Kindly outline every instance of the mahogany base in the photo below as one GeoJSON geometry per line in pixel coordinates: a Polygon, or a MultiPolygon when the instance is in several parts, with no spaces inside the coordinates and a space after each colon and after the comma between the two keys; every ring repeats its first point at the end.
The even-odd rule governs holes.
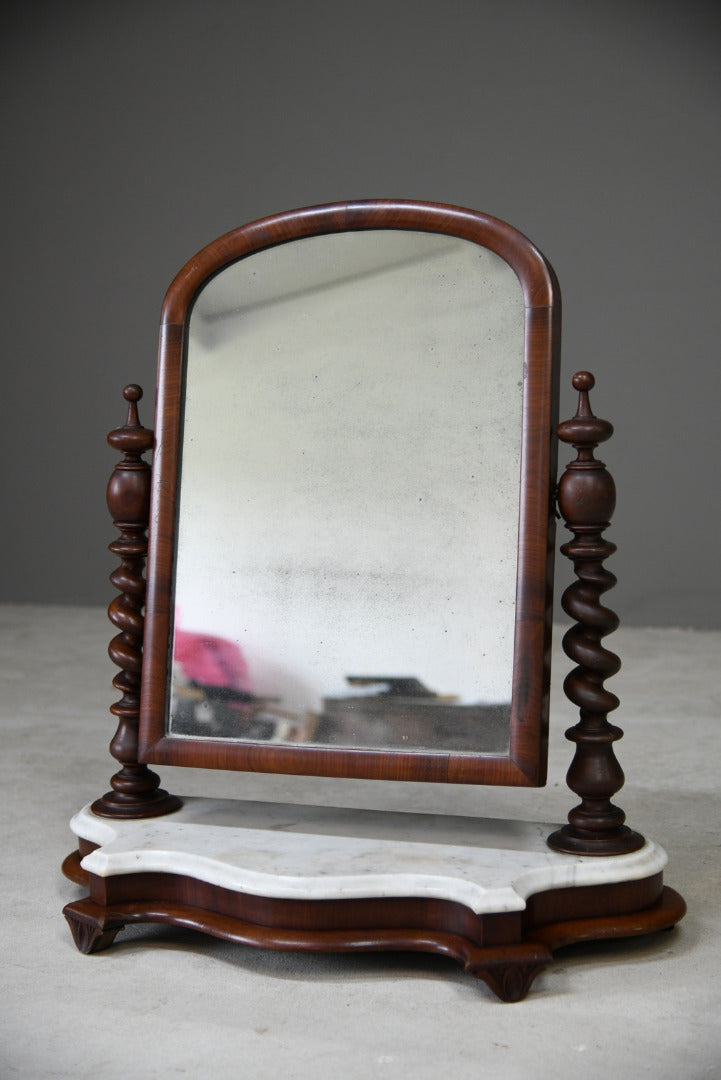
{"type": "MultiPolygon", "coordinates": [[[[477,944],[493,927],[487,925],[504,916],[476,916],[472,937],[453,930],[456,912],[428,910],[428,928],[424,930],[422,918],[412,927],[395,926],[394,914],[408,916],[413,899],[392,900],[387,910],[389,927],[377,926],[379,910],[386,907],[380,900],[353,903],[353,916],[346,926],[345,901],[331,901],[335,917],[325,910],[328,925],[341,924],[332,929],[314,929],[247,921],[242,916],[173,901],[147,899],[104,905],[89,898],[66,905],[64,912],[78,949],[86,955],[110,947],[119,931],[133,923],[164,923],[203,932],[239,944],[273,949],[314,952],[387,951],[420,951],[442,954],[459,962],[467,972],[482,980],[503,1002],[516,1002],[525,998],[534,980],[552,960],[554,951],[564,946],[585,941],[643,935],[673,927],[685,914],[685,901],[673,890],[664,886],[657,901],[639,911],[623,914],[567,919],[534,925],[532,919],[522,921],[520,940],[496,945],[477,944]]],[[[290,902],[290,916],[315,905],[327,909],[326,902],[290,902]]],[[[224,908],[224,890],[211,886],[218,908],[224,908]]],[[[261,898],[236,896],[240,913],[245,905],[261,898]]],[[[170,889],[183,896],[183,884],[169,882],[170,889]]],[[[551,894],[539,894],[542,908],[551,894]]],[[[610,898],[596,894],[599,903],[610,898]]]]}
{"type": "Polygon", "coordinates": [[[89,954],[108,947],[126,925],[145,922],[171,924],[246,945],[307,952],[422,951],[449,956],[482,981],[504,1002],[521,1001],[558,948],[575,943],[648,934],[673,927],[686,913],[683,898],[663,884],[663,853],[651,843],[643,854],[596,862],[546,853],[543,826],[517,822],[494,822],[307,808],[186,800],[183,809],[160,824],[102,823],[85,809],[74,820],[80,848],[66,858],[62,870],[71,880],[88,887],[90,895],[63,909],[79,951],[89,954]],[[334,880],[325,868],[329,846],[338,872],[334,880]],[[359,860],[365,860],[358,876],[352,873],[359,860]],[[218,835],[219,855],[212,853],[218,835]]]}

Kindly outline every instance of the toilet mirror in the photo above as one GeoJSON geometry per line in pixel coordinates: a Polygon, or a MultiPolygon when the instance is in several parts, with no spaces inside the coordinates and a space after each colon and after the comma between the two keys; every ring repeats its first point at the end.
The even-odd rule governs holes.
{"type": "Polygon", "coordinates": [[[436,204],[367,202],[298,210],[243,227],[208,246],[179,273],[165,300],[161,334],[140,724],[141,761],[334,776],[537,785],[545,779],[553,536],[552,492],[559,311],[556,281],[544,259],[521,234],[490,217],[436,204]]]}

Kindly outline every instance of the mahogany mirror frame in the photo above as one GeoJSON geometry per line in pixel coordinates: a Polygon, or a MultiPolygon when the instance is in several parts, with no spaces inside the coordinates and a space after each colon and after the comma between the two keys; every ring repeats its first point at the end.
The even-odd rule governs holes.
{"type": "Polygon", "coordinates": [[[271,216],[233,230],[201,250],[177,275],[166,294],[161,317],[140,712],[139,762],[180,766],[354,778],[526,786],[543,786],[546,776],[555,518],[552,507],[556,470],[556,433],[560,342],[560,294],[554,272],[540,252],[517,230],[493,217],[458,207],[413,201],[371,200],[310,207],[271,216]],[[500,256],[515,272],[524,294],[525,324],[519,531],[510,749],[508,755],[324,747],[235,742],[206,738],[185,739],[167,734],[166,721],[173,600],[173,573],[185,363],[187,358],[189,317],[201,287],[224,268],[258,251],[303,238],[350,231],[383,229],[440,233],[474,242],[500,256]]]}

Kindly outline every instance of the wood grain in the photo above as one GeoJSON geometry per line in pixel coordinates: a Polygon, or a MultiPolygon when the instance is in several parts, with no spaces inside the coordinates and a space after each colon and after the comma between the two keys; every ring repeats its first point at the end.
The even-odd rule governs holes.
{"type": "Polygon", "coordinates": [[[90,897],[67,905],[64,911],[79,950],[88,953],[108,947],[122,927],[135,923],[163,923],[194,930],[243,945],[304,952],[417,951],[436,953],[452,958],[485,983],[504,1001],[517,1001],[525,997],[534,979],[550,961],[554,950],[574,942],[642,935],[671,927],[685,915],[685,902],[672,890],[663,887],[661,873],[635,882],[546,891],[530,898],[526,911],[477,915],[458,902],[413,897],[336,900],[281,900],[239,893],[180,875],[149,873],[100,878],[90,874],[90,897]]]}
{"type": "Polygon", "coordinates": [[[107,490],[107,501],[114,525],[120,530],[120,537],[108,546],[120,559],[120,565],[109,578],[120,594],[109,604],[108,617],[118,631],[107,651],[120,670],[112,682],[123,696],[109,708],[118,719],[118,726],[110,745],[110,751],[122,767],[111,779],[111,790],[93,803],[93,811],[100,816],[124,819],[164,815],[179,808],[181,801],[159,788],[159,777],[138,759],[138,735],[144,618],[143,613],[146,585],[143,573],[146,558],[151,468],[142,455],[153,446],[153,432],[140,423],[138,407],[143,391],[137,384],[129,384],[123,392],[129,407],[125,424],[109,433],[108,443],[124,455],[112,473],[107,490]]]}
{"type": "Polygon", "coordinates": [[[612,424],[593,415],[588,396],[596,381],[590,372],[575,373],[572,385],[579,393],[576,416],[558,426],[558,437],[575,448],[578,456],[567,465],[558,490],[559,507],[573,538],[560,549],[572,561],[577,579],[563,592],[562,609],[577,621],[563,637],[564,651],[577,665],[564,680],[565,694],[580,710],[580,721],[565,734],[575,745],[575,754],[566,778],[569,786],[583,801],[568,813],[568,824],[547,838],[553,850],[574,854],[617,855],[638,850],[644,845],[644,838],[624,824],[626,814],[609,800],[624,784],[624,775],[612,745],[624,734],[618,726],[608,723],[607,714],[619,706],[619,699],[604,686],[605,680],[620,670],[620,658],[601,644],[603,637],[618,627],[618,616],[600,602],[601,595],[616,584],[616,577],[602,564],[617,548],[603,537],[615,507],[615,484],[604,464],[593,456],[598,444],[613,435],[612,424]]]}

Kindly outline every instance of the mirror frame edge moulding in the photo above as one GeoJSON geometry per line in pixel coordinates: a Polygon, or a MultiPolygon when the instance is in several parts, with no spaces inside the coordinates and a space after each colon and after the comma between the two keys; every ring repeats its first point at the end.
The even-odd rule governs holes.
{"type": "Polygon", "coordinates": [[[498,219],[467,209],[435,203],[388,200],[367,200],[310,207],[270,216],[235,229],[205,247],[183,267],[170,286],[163,305],[160,331],[139,735],[140,763],[335,777],[542,787],[546,780],[555,525],[553,494],[556,477],[556,429],[560,356],[560,293],[555,273],[545,258],[522,233],[498,219]],[[525,317],[520,500],[510,749],[507,755],[263,744],[174,737],[166,733],[166,715],[179,460],[188,321],[198,291],[222,269],[255,252],[305,237],[370,229],[396,229],[445,234],[472,241],[500,256],[515,272],[524,293],[525,317]]]}

